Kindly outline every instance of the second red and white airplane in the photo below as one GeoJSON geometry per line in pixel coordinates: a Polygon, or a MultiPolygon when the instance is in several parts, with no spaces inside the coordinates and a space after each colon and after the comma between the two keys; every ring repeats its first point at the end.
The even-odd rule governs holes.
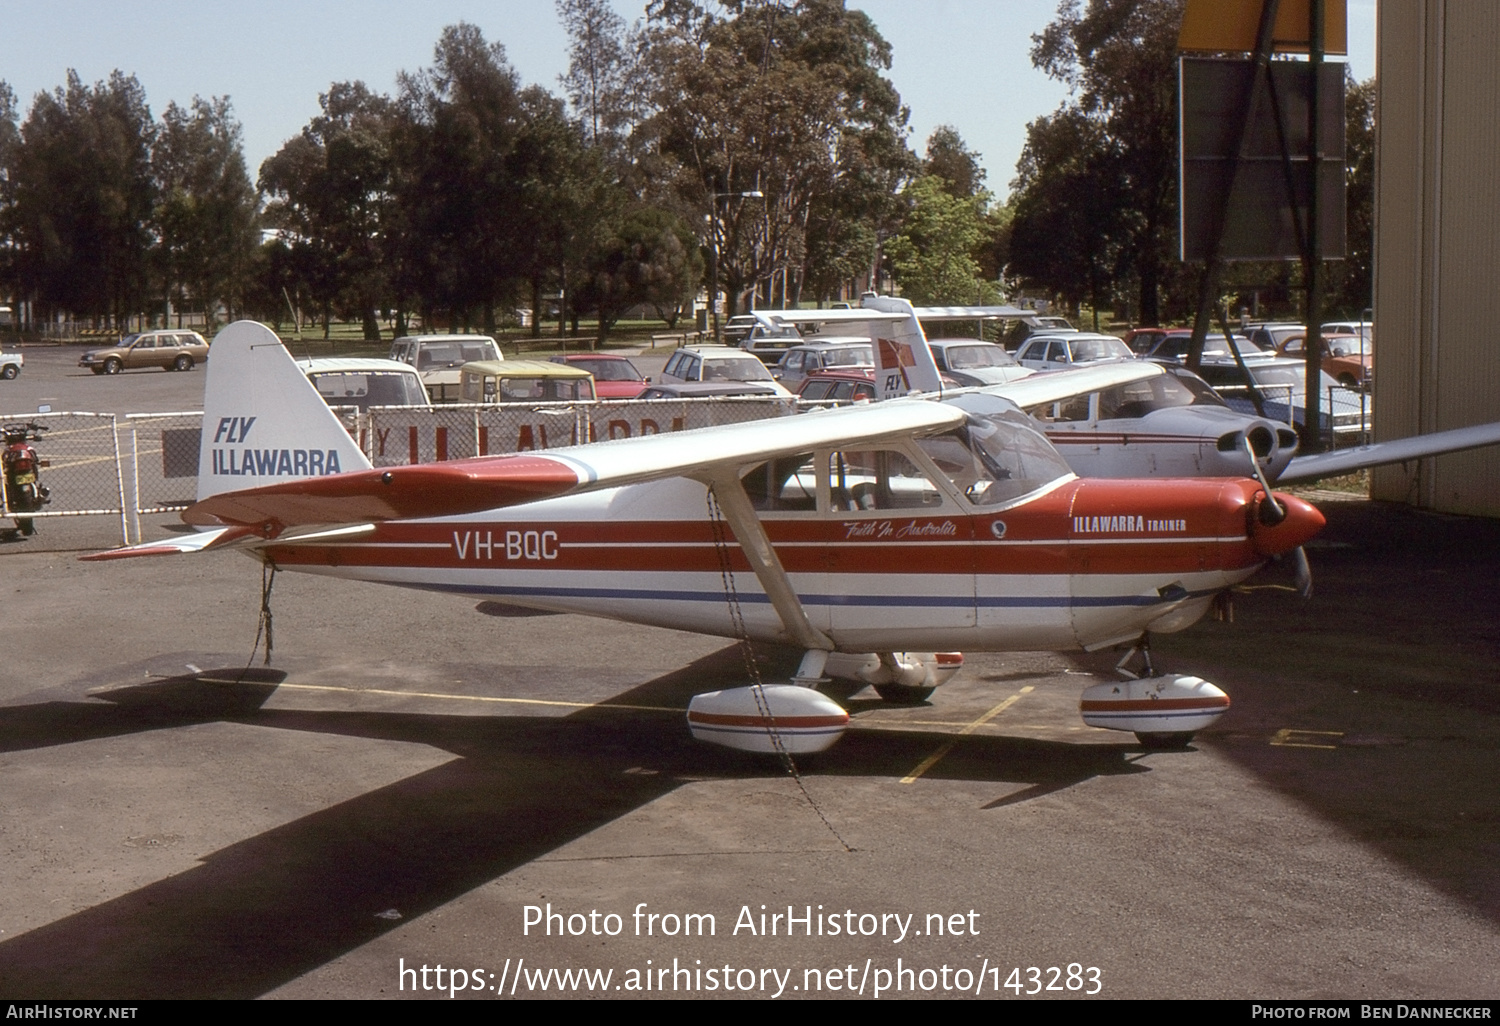
{"type": "MultiPolygon", "coordinates": [[[[260,324],[239,321],[215,338],[208,373],[197,502],[183,514],[199,534],[97,554],[94,560],[238,548],[282,570],[456,593],[521,606],[799,646],[805,654],[792,684],[700,694],[689,710],[690,727],[707,740],[753,750],[817,751],[838,739],[847,713],[814,687],[829,675],[861,680],[895,701],[921,699],[962,665],[959,651],[1098,650],[1184,629],[1202,617],[1218,596],[1317,534],[1324,520],[1312,506],[1247,479],[1080,480],[1022,409],[1078,392],[1078,381],[1037,376],[1006,386],[1006,397],[981,390],[938,401],[912,398],[783,418],[529,453],[373,469],[272,332],[260,324]]],[[[1228,696],[1200,678],[1154,673],[1147,660],[1145,674],[1089,688],[1081,705],[1087,723],[1135,732],[1147,743],[1184,743],[1227,709],[1228,696]]],[[[1141,371],[1114,365],[1092,371],[1101,388],[1141,371]]]]}

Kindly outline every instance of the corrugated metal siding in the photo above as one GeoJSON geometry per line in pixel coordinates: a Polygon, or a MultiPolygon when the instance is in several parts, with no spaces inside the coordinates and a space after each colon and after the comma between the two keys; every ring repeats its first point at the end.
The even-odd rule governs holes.
{"type": "MultiPolygon", "coordinates": [[[[1379,5],[1377,46],[1379,110],[1376,267],[1377,374],[1376,379],[1377,438],[1383,439],[1500,420],[1500,134],[1500,5],[1491,0],[1397,0],[1379,5]]],[[[1372,495],[1450,512],[1500,515],[1500,452],[1493,448],[1426,461],[1419,467],[1382,469],[1374,475],[1372,495]]]]}

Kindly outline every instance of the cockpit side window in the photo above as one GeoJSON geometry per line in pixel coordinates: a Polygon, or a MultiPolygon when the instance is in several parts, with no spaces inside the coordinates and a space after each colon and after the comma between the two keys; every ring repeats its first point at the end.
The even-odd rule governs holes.
{"type": "Polygon", "coordinates": [[[1083,394],[1030,411],[1034,417],[1045,422],[1088,422],[1091,416],[1091,394],[1083,394]]]}
{"type": "Polygon", "coordinates": [[[918,442],[975,506],[990,507],[1018,500],[1073,475],[1070,468],[1029,417],[1007,402],[979,394],[960,396],[949,402],[969,414],[967,423],[957,430],[918,442]],[[958,445],[967,450],[982,472],[981,474],[964,464],[958,445]]]}
{"type": "Polygon", "coordinates": [[[905,454],[897,450],[833,451],[829,461],[829,499],[834,510],[848,512],[879,510],[932,508],[943,505],[943,495],[926,473],[905,454]]]}
{"type": "Polygon", "coordinates": [[[754,508],[765,511],[788,511],[811,512],[817,509],[817,471],[813,454],[809,452],[771,460],[754,467],[741,476],[742,484],[754,508]]]}

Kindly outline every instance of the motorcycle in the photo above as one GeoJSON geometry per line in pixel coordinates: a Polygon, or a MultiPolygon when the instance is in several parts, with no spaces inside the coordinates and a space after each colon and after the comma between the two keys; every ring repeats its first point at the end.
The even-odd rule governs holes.
{"type": "Polygon", "coordinates": [[[34,513],[50,502],[50,490],[39,482],[38,470],[50,466],[50,461],[39,459],[35,448],[31,443],[41,440],[41,433],[49,429],[32,421],[24,424],[7,424],[0,428],[4,448],[0,453],[0,463],[3,467],[4,512],[15,520],[20,535],[29,536],[35,533],[34,519],[19,514],[34,513]]]}

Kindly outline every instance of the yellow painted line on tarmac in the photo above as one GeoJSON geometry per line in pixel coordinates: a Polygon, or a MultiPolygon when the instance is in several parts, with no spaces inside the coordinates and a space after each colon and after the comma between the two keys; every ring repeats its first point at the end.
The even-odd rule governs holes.
{"type": "Polygon", "coordinates": [[[1269,744],[1273,746],[1280,746],[1334,750],[1338,748],[1338,744],[1325,744],[1313,743],[1312,738],[1341,738],[1345,732],[1301,730],[1290,728],[1283,728],[1274,735],[1269,744]]]}
{"type": "Polygon", "coordinates": [[[1022,688],[1015,694],[1005,699],[983,715],[962,728],[959,733],[921,763],[907,776],[901,779],[900,784],[912,784],[948,754],[962,737],[972,733],[1005,711],[1025,695],[1034,690],[1034,686],[1029,685],[1022,688]]]}
{"type": "MultiPolygon", "coordinates": [[[[408,698],[421,698],[501,704],[533,705],[579,709],[600,708],[640,711],[685,713],[687,709],[680,707],[666,707],[605,702],[594,703],[536,699],[401,691],[388,689],[354,688],[341,686],[298,684],[283,682],[276,687],[282,689],[349,693],[359,695],[381,695],[408,698]]],[[[236,683],[227,679],[199,677],[200,680],[216,683],[236,683]]]]}

